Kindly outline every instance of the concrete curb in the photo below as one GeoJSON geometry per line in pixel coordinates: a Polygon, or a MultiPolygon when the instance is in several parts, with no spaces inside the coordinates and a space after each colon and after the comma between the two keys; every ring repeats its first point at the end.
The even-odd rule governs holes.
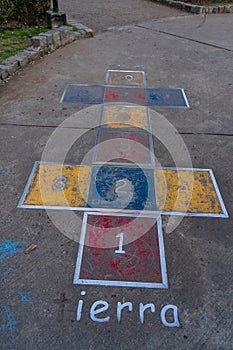
{"type": "Polygon", "coordinates": [[[167,0],[150,0],[157,3],[159,3],[164,4],[182,10],[196,14],[206,14],[229,13],[233,13],[233,5],[212,6],[201,6],[193,4],[191,4],[179,1],[167,0]]]}
{"type": "Polygon", "coordinates": [[[3,61],[0,67],[0,81],[4,82],[11,78],[14,74],[18,70],[25,67],[29,62],[35,61],[39,59],[45,55],[54,51],[60,47],[62,47],[78,39],[92,37],[94,36],[93,30],[85,26],[80,23],[76,23],[71,20],[72,27],[68,26],[63,26],[56,29],[52,29],[45,33],[42,33],[37,36],[32,37],[32,46],[29,48],[16,54],[15,56],[12,56],[3,61]],[[73,27],[77,28],[77,30],[73,30],[73,27]]]}

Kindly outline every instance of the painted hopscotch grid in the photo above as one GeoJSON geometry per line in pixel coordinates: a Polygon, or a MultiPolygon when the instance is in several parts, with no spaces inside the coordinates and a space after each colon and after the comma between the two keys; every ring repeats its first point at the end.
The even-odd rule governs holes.
{"type": "Polygon", "coordinates": [[[142,106],[146,106],[147,104],[147,97],[146,88],[140,87],[136,87],[128,86],[124,87],[114,86],[106,86],[104,95],[104,99],[103,104],[110,103],[119,103],[128,104],[130,103],[136,105],[142,106]]]}
{"type": "Polygon", "coordinates": [[[147,91],[147,100],[148,106],[152,106],[164,108],[190,108],[184,89],[180,88],[148,88],[147,91]]]}
{"type": "MultiPolygon", "coordinates": [[[[157,288],[168,288],[168,284],[162,227],[160,216],[152,218],[147,216],[142,217],[138,220],[153,220],[157,222],[148,231],[139,238],[132,242],[122,246],[116,249],[117,241],[115,248],[97,248],[87,245],[93,243],[99,238],[100,230],[98,227],[89,224],[89,218],[92,217],[101,219],[99,223],[101,225],[101,220],[105,221],[105,234],[108,230],[107,217],[118,219],[119,233],[122,228],[122,220],[126,220],[124,229],[127,229],[127,222],[132,220],[137,217],[134,215],[128,216],[124,213],[120,214],[115,213],[109,214],[104,212],[100,213],[92,213],[86,212],[84,215],[76,266],[73,284],[86,285],[119,286],[124,287],[157,288]]],[[[101,234],[102,242],[104,241],[104,230],[101,226],[101,234]]],[[[112,239],[116,240],[120,237],[114,234],[112,239]]]]}
{"type": "MultiPolygon", "coordinates": [[[[19,208],[77,210],[85,211],[84,215],[74,279],[75,284],[156,288],[168,288],[161,218],[161,214],[168,215],[228,217],[219,189],[211,169],[163,168],[154,168],[154,162],[150,169],[146,168],[146,164],[140,163],[140,168],[129,163],[116,163],[105,165],[94,165],[95,161],[102,164],[102,160],[96,152],[92,167],[67,164],[36,162],[34,166],[19,204],[19,208]],[[65,168],[57,177],[52,172],[41,177],[42,186],[46,184],[48,192],[42,201],[39,194],[38,180],[39,166],[65,168]],[[122,232],[122,223],[126,225],[139,218],[140,225],[136,224],[132,231],[135,236],[134,240],[127,242],[125,232],[122,232]],[[108,248],[109,241],[119,239],[119,249],[108,248]],[[143,230],[145,222],[148,222],[156,217],[157,222],[147,230],[143,230]],[[190,194],[190,179],[194,175],[194,194],[190,194]],[[110,237],[106,234],[106,229],[111,231],[113,226],[118,232],[110,237]],[[177,181],[177,174],[180,174],[181,181],[177,181]],[[137,172],[141,170],[145,178],[137,172]],[[187,198],[192,200],[187,206],[187,198]],[[81,185],[76,183],[82,178],[81,185]],[[180,198],[177,205],[176,197],[180,198]],[[92,223],[99,222],[97,226],[92,223]]],[[[149,148],[154,160],[154,149],[150,122],[149,107],[180,108],[189,108],[189,104],[184,90],[177,88],[146,88],[146,76],[144,71],[107,70],[105,85],[75,84],[68,84],[61,99],[61,103],[84,104],[102,104],[100,116],[101,120],[95,145],[101,144],[103,135],[107,139],[106,134],[125,139],[122,135],[145,133],[150,133],[150,142],[141,142],[149,148]]],[[[130,162],[134,161],[131,153],[130,162]]]]}
{"type": "Polygon", "coordinates": [[[43,209],[54,209],[77,210],[83,210],[87,209],[87,202],[91,173],[91,166],[81,166],[71,163],[58,163],[37,161],[34,165],[21,198],[17,208],[43,209]]]}
{"type": "Polygon", "coordinates": [[[159,211],[160,209],[162,215],[196,216],[209,217],[220,217],[227,218],[229,217],[214,175],[212,169],[190,168],[161,167],[155,169],[156,201],[159,211]],[[179,192],[179,200],[177,203],[176,200],[179,192]],[[192,186],[192,181],[193,183],[193,189],[192,186]]]}
{"type": "Polygon", "coordinates": [[[107,70],[106,77],[106,82],[105,80],[106,85],[110,86],[114,86],[116,85],[124,87],[127,86],[141,86],[145,87],[146,85],[146,76],[144,71],[140,71],[120,70],[107,70]]]}
{"type": "MultiPolygon", "coordinates": [[[[61,163],[36,161],[27,182],[23,193],[17,207],[27,209],[44,209],[59,210],[82,211],[91,211],[98,212],[103,210],[110,213],[118,211],[109,205],[109,208],[102,208],[96,205],[95,201],[92,201],[93,208],[88,202],[88,198],[90,189],[91,178],[93,175],[92,167],[86,166],[80,166],[74,163],[61,163]],[[41,196],[40,179],[46,187],[43,192],[43,196],[41,196]],[[78,172],[81,168],[81,182],[78,176],[78,172]],[[44,167],[44,172],[39,174],[40,167],[44,167]],[[60,179],[55,180],[58,175],[60,179]],[[55,185],[53,191],[50,189],[55,185]],[[46,199],[48,195],[50,202],[46,199]],[[67,167],[69,171],[67,174],[67,167]]],[[[154,198],[153,201],[146,200],[147,209],[143,209],[149,214],[154,214],[154,198]]],[[[131,209],[124,209],[124,212],[129,214],[137,212],[139,210],[131,209]]],[[[154,182],[152,173],[151,173],[150,177],[154,182]]],[[[102,200],[104,202],[103,197],[102,200]]]]}
{"type": "Polygon", "coordinates": [[[89,192],[88,201],[89,206],[93,208],[107,208],[113,211],[119,210],[144,211],[155,211],[157,210],[155,194],[154,173],[153,169],[142,169],[138,167],[131,167],[131,168],[124,166],[112,165],[108,163],[101,166],[95,165],[92,170],[91,181],[89,192]]]}
{"type": "Polygon", "coordinates": [[[141,106],[123,105],[109,104],[111,105],[103,105],[101,111],[101,120],[96,139],[96,145],[93,160],[93,164],[102,164],[108,162],[112,164],[121,165],[131,167],[139,166],[143,168],[153,168],[155,165],[153,139],[151,131],[149,108],[141,106]],[[107,148],[103,142],[111,140],[112,141],[107,143],[107,148]],[[122,124],[123,121],[126,121],[130,124],[122,124]],[[119,118],[121,122],[119,125],[119,118]],[[108,123],[106,128],[106,122],[108,123]]]}
{"type": "Polygon", "coordinates": [[[61,104],[101,104],[103,103],[105,87],[101,85],[79,84],[68,84],[65,88],[64,92],[60,101],[61,104]]]}
{"type": "Polygon", "coordinates": [[[184,90],[179,88],[151,88],[135,87],[131,86],[121,87],[117,85],[111,86],[80,84],[68,84],[66,87],[60,102],[62,104],[106,104],[110,103],[121,104],[129,104],[129,103],[141,106],[152,106],[164,108],[190,108],[184,90]]]}
{"type": "Polygon", "coordinates": [[[142,186],[137,187],[137,179],[144,174],[136,173],[141,169],[111,165],[88,167],[70,163],[65,164],[49,162],[35,162],[35,163],[17,208],[95,211],[113,212],[117,210],[123,210],[128,214],[137,212],[142,210],[148,213],[160,213],[164,215],[198,216],[209,217],[220,217],[227,218],[229,217],[212,170],[213,169],[187,168],[175,168],[167,167],[154,169],[154,176],[152,170],[145,170],[145,185],[142,181],[142,186]],[[97,175],[100,168],[103,170],[102,176],[105,180],[102,187],[97,175]],[[40,175],[42,186],[39,182],[39,166],[44,167],[44,174],[40,175]],[[190,188],[192,180],[194,180],[194,186],[192,196],[190,196],[190,188]],[[43,183],[45,185],[43,199],[40,192],[40,185],[43,191],[43,183]],[[78,180],[78,172],[81,168],[82,181],[78,180]],[[129,202],[126,206],[130,193],[134,199],[129,202]],[[124,182],[125,179],[130,181],[135,190],[132,190],[130,183],[124,182]],[[176,201],[178,194],[178,188],[180,193],[179,202],[176,201]],[[145,187],[146,183],[149,192],[145,191],[145,187]],[[190,205],[187,205],[187,201],[191,199],[190,205]],[[182,181],[178,180],[178,173],[182,181]],[[53,182],[58,175],[57,182],[53,182]],[[155,191],[151,192],[151,188],[155,188],[155,191]],[[126,190],[122,194],[120,189],[126,190]],[[141,196],[141,201],[136,200],[141,196]],[[114,203],[115,208],[110,205],[114,203]],[[105,188],[104,193],[100,192],[105,188]],[[109,169],[112,173],[108,174],[109,169]]]}
{"type": "Polygon", "coordinates": [[[138,129],[152,132],[151,131],[150,119],[150,115],[149,108],[145,106],[124,105],[116,104],[108,104],[102,106],[101,113],[101,120],[100,127],[108,129],[120,130],[125,129],[134,131],[138,129]]]}
{"type": "Polygon", "coordinates": [[[155,164],[154,154],[154,150],[152,134],[149,132],[141,130],[137,130],[131,131],[123,130],[107,129],[99,128],[97,135],[96,145],[93,160],[93,164],[103,164],[107,162],[112,164],[123,165],[129,167],[134,166],[132,167],[139,166],[145,168],[154,168],[155,164]]]}

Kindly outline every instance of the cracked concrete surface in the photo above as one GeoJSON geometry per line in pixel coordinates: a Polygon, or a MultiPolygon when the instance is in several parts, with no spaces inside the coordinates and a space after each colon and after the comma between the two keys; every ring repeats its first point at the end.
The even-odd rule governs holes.
{"type": "MultiPolygon", "coordinates": [[[[11,334],[4,309],[0,310],[1,349],[141,349],[145,350],[164,349],[214,349],[231,350],[233,341],[232,334],[232,217],[232,134],[233,87],[232,80],[232,15],[207,16],[205,23],[199,29],[204,17],[196,16],[186,16],[176,10],[149,2],[136,0],[135,10],[132,1],[126,0],[119,11],[125,12],[121,16],[101,18],[103,14],[119,4],[96,2],[97,17],[91,12],[82,13],[77,3],[69,1],[64,9],[81,22],[97,30],[97,35],[93,38],[73,43],[27,67],[0,90],[0,150],[1,154],[0,169],[1,206],[0,235],[15,242],[26,241],[26,247],[36,243],[37,248],[29,254],[20,252],[4,259],[4,264],[0,264],[1,284],[0,305],[7,307],[13,324],[11,334]],[[83,138],[77,141],[66,160],[72,162],[79,161],[95,143],[94,129],[98,116],[87,106],[71,107],[58,104],[67,83],[103,84],[106,69],[119,64],[129,69],[142,64],[146,72],[148,86],[167,87],[184,87],[191,106],[190,110],[166,109],[158,110],[176,129],[182,137],[191,157],[194,168],[212,168],[230,216],[230,219],[214,218],[185,218],[173,233],[164,235],[169,288],[161,290],[72,285],[78,245],[60,233],[44,210],[17,209],[17,205],[35,161],[40,159],[48,139],[59,124],[78,111],[84,111],[79,114],[77,134],[93,128],[87,139],[83,138]],[[169,303],[178,306],[181,328],[165,328],[160,322],[160,309],[169,303]],[[93,322],[89,315],[91,305],[97,300],[106,300],[109,304],[110,321],[103,324],[93,322]],[[117,324],[116,303],[123,300],[132,302],[134,306],[133,312],[125,312],[121,323],[117,324]],[[139,302],[156,304],[156,312],[146,314],[145,324],[139,323],[138,308],[139,302]],[[82,321],[76,322],[77,304],[82,297],[84,301],[82,321]],[[19,290],[25,295],[29,292],[33,305],[22,303],[18,295],[19,290]],[[160,8],[166,18],[153,21],[160,8]],[[81,296],[81,290],[87,291],[86,296],[81,296]],[[142,7],[148,13],[141,12],[142,7]],[[124,17],[126,13],[132,17],[124,17]]],[[[173,166],[173,161],[165,147],[155,140],[155,153],[162,166],[173,166]]],[[[152,119],[152,127],[156,130],[156,120],[152,119]]],[[[167,218],[163,218],[163,228],[167,223],[167,218]]],[[[79,6],[84,11],[85,4],[79,6]]],[[[75,229],[80,232],[81,226],[75,229]]]]}

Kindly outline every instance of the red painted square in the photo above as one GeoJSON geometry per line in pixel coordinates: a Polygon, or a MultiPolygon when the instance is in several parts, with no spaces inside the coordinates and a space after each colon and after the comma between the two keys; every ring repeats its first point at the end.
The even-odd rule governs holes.
{"type": "Polygon", "coordinates": [[[105,90],[104,103],[112,103],[112,102],[116,103],[120,102],[125,103],[131,103],[139,105],[147,105],[147,98],[146,89],[142,88],[132,88],[112,87],[106,87],[105,90]]]}
{"type": "Polygon", "coordinates": [[[112,285],[157,288],[166,288],[166,271],[163,242],[160,218],[154,218],[113,215],[105,215],[87,214],[87,223],[83,238],[84,245],[80,247],[77,263],[74,283],[89,284],[112,285]],[[123,234],[123,239],[121,240],[123,234]]]}
{"type": "Polygon", "coordinates": [[[151,135],[147,132],[125,132],[108,131],[100,130],[98,138],[98,144],[96,152],[96,156],[95,161],[98,163],[103,163],[107,162],[114,163],[126,163],[147,164],[151,165],[152,161],[153,153],[151,155],[150,148],[150,144],[152,144],[152,138],[150,141],[151,135]]]}

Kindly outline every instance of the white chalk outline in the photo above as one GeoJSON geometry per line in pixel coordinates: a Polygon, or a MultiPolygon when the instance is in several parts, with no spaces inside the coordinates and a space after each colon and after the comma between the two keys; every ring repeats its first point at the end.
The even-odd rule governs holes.
{"type": "MultiPolygon", "coordinates": [[[[98,164],[93,164],[92,169],[92,171],[90,179],[90,184],[88,192],[88,196],[87,203],[91,205],[92,201],[99,198],[93,198],[92,192],[89,190],[92,189],[92,185],[93,181],[92,180],[98,173],[99,169],[104,166],[111,167],[119,168],[123,168],[129,170],[136,170],[140,169],[143,173],[147,180],[147,182],[149,182],[148,180],[153,183],[153,188],[155,189],[154,169],[155,168],[150,166],[142,168],[142,167],[139,168],[137,163],[132,163],[131,167],[126,167],[127,163],[123,164],[123,165],[119,163],[114,164],[110,163],[106,165],[102,163],[98,164]]],[[[156,210],[157,206],[155,194],[155,190],[152,190],[152,187],[148,185],[148,194],[147,198],[146,203],[143,209],[126,209],[118,207],[114,208],[106,208],[110,212],[117,212],[121,211],[130,212],[134,212],[132,213],[139,212],[148,211],[152,213],[155,212],[160,215],[162,211],[156,210]],[[150,197],[151,199],[155,209],[153,210],[146,209],[150,201],[150,197]]],[[[104,207],[98,210],[99,211],[106,211],[104,207]]],[[[96,211],[94,210],[89,210],[92,211],[96,211]]]]}
{"type": "Polygon", "coordinates": [[[190,107],[186,94],[183,88],[166,88],[160,87],[162,88],[152,87],[147,87],[147,89],[152,89],[165,90],[179,90],[181,93],[183,97],[185,104],[181,106],[182,105],[165,105],[167,106],[157,105],[151,104],[151,106],[148,102],[148,98],[147,100],[147,103],[148,107],[161,108],[166,108],[170,109],[170,108],[174,109],[178,108],[179,109],[189,109],[190,107]]]}
{"type": "MultiPolygon", "coordinates": [[[[87,194],[87,201],[89,197],[89,192],[91,183],[92,171],[94,167],[100,167],[100,165],[80,165],[76,163],[68,162],[69,163],[58,162],[36,161],[34,164],[32,171],[28,179],[24,190],[20,200],[18,204],[17,208],[32,209],[45,209],[56,210],[77,211],[102,212],[102,211],[111,213],[118,212],[123,212],[133,214],[145,211],[151,215],[155,213],[160,216],[161,212],[157,210],[138,209],[140,210],[135,209],[113,208],[89,207],[81,207],[61,206],[41,205],[23,204],[26,198],[28,190],[29,190],[33,176],[37,169],[40,164],[55,165],[67,165],[83,167],[87,167],[91,168],[90,181],[87,194]]],[[[153,173],[153,168],[146,168],[147,171],[151,170],[153,173]]],[[[151,180],[154,181],[154,175],[151,180]]],[[[116,167],[118,165],[111,165],[116,167]]],[[[120,164],[119,167],[123,167],[120,164]]],[[[156,205],[156,197],[155,200],[156,205]]]]}
{"type": "MultiPolygon", "coordinates": [[[[36,161],[33,167],[30,175],[27,181],[25,188],[18,204],[17,208],[37,209],[42,209],[71,210],[79,210],[78,208],[83,211],[82,207],[78,207],[58,206],[53,206],[33,205],[27,205],[23,204],[25,200],[32,181],[34,175],[37,170],[37,169],[41,164],[48,165],[66,165],[82,167],[90,167],[92,170],[92,166],[86,165],[81,165],[74,163],[70,162],[66,163],[60,162],[54,162],[40,161],[36,161]]],[[[89,187],[88,189],[87,198],[89,194],[89,187]]]]}
{"type": "Polygon", "coordinates": [[[190,107],[186,94],[184,89],[182,88],[181,88],[185,102],[186,102],[187,107],[183,107],[186,108],[190,108],[190,107]]]}
{"type": "MultiPolygon", "coordinates": [[[[162,229],[162,223],[160,214],[152,216],[157,219],[157,225],[159,245],[159,250],[161,271],[162,283],[144,282],[135,282],[119,281],[103,280],[81,279],[80,278],[81,265],[82,261],[85,239],[87,225],[88,215],[109,216],[115,216],[136,217],[136,215],[128,215],[124,213],[123,214],[113,213],[111,214],[103,211],[98,213],[89,212],[85,212],[84,214],[79,246],[74,277],[73,284],[86,285],[114,286],[125,287],[151,288],[168,288],[168,283],[166,263],[165,254],[164,243],[162,229]]],[[[141,216],[146,218],[149,216],[143,215],[141,216]]]]}
{"type": "Polygon", "coordinates": [[[140,87],[146,87],[146,75],[144,71],[126,70],[122,70],[118,69],[120,70],[107,70],[106,73],[105,84],[110,87],[115,86],[119,87],[119,86],[123,87],[127,86],[140,87]],[[120,73],[141,73],[142,75],[143,81],[143,85],[133,85],[113,84],[109,84],[108,82],[109,76],[111,72],[120,73]]]}
{"type": "MultiPolygon", "coordinates": [[[[199,212],[201,213],[183,212],[173,212],[161,210],[161,212],[157,207],[157,210],[148,210],[144,208],[143,210],[132,209],[112,208],[114,209],[108,208],[90,207],[80,207],[58,206],[29,205],[23,204],[30,186],[33,176],[39,164],[59,164],[76,166],[80,166],[79,164],[73,163],[52,162],[36,161],[34,165],[31,173],[29,177],[22,195],[17,208],[34,209],[40,209],[63,210],[67,210],[97,212],[106,212],[110,213],[119,212],[124,212],[128,214],[141,212],[145,212],[152,216],[153,214],[160,215],[182,216],[205,217],[213,217],[230,218],[227,211],[216,180],[212,169],[190,168],[163,167],[154,167],[154,172],[156,169],[169,170],[173,170],[177,171],[181,170],[188,171],[204,171],[209,172],[215,190],[223,213],[207,213],[199,212]]],[[[155,185],[155,203],[156,201],[156,179],[154,179],[155,185]]],[[[92,169],[93,167],[97,167],[100,165],[87,165],[92,169]]],[[[90,185],[88,190],[87,199],[89,196],[90,185]]],[[[85,167],[85,165],[81,165],[81,167],[85,167]]],[[[150,170],[149,168],[144,170],[150,170]]]]}
{"type": "Polygon", "coordinates": [[[117,104],[112,102],[110,103],[104,104],[101,106],[100,119],[100,123],[99,127],[100,127],[103,129],[112,130],[112,129],[117,131],[121,130],[122,131],[126,130],[129,131],[137,131],[137,129],[142,130],[144,130],[148,132],[152,132],[151,124],[150,119],[150,109],[148,106],[144,105],[133,104],[127,103],[129,104],[121,103],[123,104],[119,103],[117,104]],[[107,124],[106,125],[103,118],[104,114],[104,108],[107,107],[112,107],[116,106],[124,108],[139,108],[146,109],[147,117],[147,124],[146,129],[142,127],[130,127],[129,128],[130,124],[127,125],[127,121],[125,122],[118,122],[119,124],[121,123],[126,125],[125,127],[113,128],[106,126],[107,124]]]}
{"type": "MultiPolygon", "coordinates": [[[[64,99],[68,89],[70,86],[74,86],[91,87],[101,87],[103,90],[103,99],[104,101],[105,91],[106,86],[105,85],[97,84],[67,84],[65,87],[64,91],[60,100],[60,104],[75,104],[73,105],[80,104],[86,104],[85,102],[79,103],[81,102],[64,102],[64,99]]],[[[88,104],[93,105],[98,105],[98,103],[89,102],[88,104]]],[[[102,104],[102,103],[103,102],[99,103],[102,104]]]]}
{"type": "MultiPolygon", "coordinates": [[[[100,115],[100,123],[96,137],[96,146],[98,139],[100,130],[106,131],[119,132],[145,132],[150,134],[149,137],[149,149],[150,153],[151,163],[136,163],[142,167],[147,168],[154,168],[155,166],[155,159],[154,150],[153,137],[150,118],[150,108],[147,106],[138,105],[132,104],[118,104],[118,106],[122,106],[124,108],[142,108],[146,109],[147,119],[147,126],[145,130],[143,127],[139,128],[127,128],[129,127],[121,128],[112,128],[105,125],[107,124],[103,124],[103,121],[104,107],[109,106],[115,106],[117,105],[113,103],[109,103],[109,104],[102,105],[100,115]]],[[[97,150],[95,147],[93,158],[93,164],[101,164],[100,162],[96,162],[96,158],[97,150]]],[[[130,163],[118,163],[112,162],[110,163],[115,165],[119,164],[125,166],[126,164],[130,166],[134,166],[134,164],[130,163]]],[[[127,125],[127,121],[125,124],[127,125]]]]}
{"type": "MultiPolygon", "coordinates": [[[[109,161],[110,166],[111,165],[115,165],[131,167],[135,167],[135,164],[136,164],[142,168],[147,168],[154,169],[155,166],[154,149],[152,134],[149,131],[141,129],[142,130],[134,130],[133,133],[136,134],[141,134],[145,133],[148,138],[148,141],[149,147],[142,145],[143,148],[147,148],[147,149],[150,154],[148,158],[150,158],[150,160],[146,163],[137,162],[137,163],[127,163],[128,159],[127,158],[125,162],[118,161],[120,162],[115,162],[109,161]]],[[[116,130],[111,128],[107,129],[99,127],[98,130],[96,138],[96,146],[94,152],[93,160],[92,164],[95,165],[100,165],[104,164],[104,162],[98,161],[96,160],[97,156],[98,148],[101,143],[99,143],[100,134],[101,132],[112,133],[132,133],[132,131],[130,130],[125,130],[119,131],[119,129],[116,130]]],[[[113,139],[115,138],[111,139],[106,140],[106,141],[115,140],[113,139]]],[[[134,142],[138,142],[140,144],[139,142],[134,140],[134,142]]],[[[120,135],[119,138],[121,138],[120,135]]]]}
{"type": "Polygon", "coordinates": [[[144,104],[143,105],[143,101],[139,101],[141,102],[140,106],[144,106],[160,108],[190,108],[187,97],[183,88],[162,88],[148,87],[138,86],[122,85],[124,86],[118,85],[109,85],[87,84],[67,84],[65,88],[62,96],[60,100],[61,105],[62,104],[74,104],[72,105],[81,104],[86,104],[86,102],[64,102],[65,96],[67,92],[69,86],[91,87],[99,87],[103,88],[103,100],[99,103],[92,102],[88,102],[88,104],[93,105],[99,105],[97,104],[104,105],[112,104],[114,103],[115,105],[130,104],[130,102],[126,101],[117,101],[105,102],[106,90],[108,88],[123,89],[121,88],[128,89],[141,89],[145,90],[146,96],[146,100],[144,104]],[[182,105],[159,105],[149,104],[148,101],[147,90],[149,89],[156,89],[161,90],[165,89],[168,90],[174,90],[181,91],[185,104],[181,106],[182,105]]]}
{"type": "MultiPolygon", "coordinates": [[[[223,213],[222,214],[210,213],[203,213],[181,212],[177,212],[161,211],[161,215],[183,216],[187,216],[210,217],[216,217],[229,218],[229,216],[224,203],[216,180],[212,169],[192,168],[186,168],[166,167],[157,167],[153,170],[159,169],[164,170],[186,171],[190,171],[195,172],[193,171],[209,172],[213,185],[223,213]]],[[[155,197],[156,195],[156,178],[155,180],[155,197]]]]}
{"type": "Polygon", "coordinates": [[[145,90],[146,94],[146,100],[144,104],[143,101],[139,101],[142,103],[137,106],[146,106],[150,108],[154,107],[155,108],[165,108],[172,109],[176,108],[181,109],[189,109],[190,107],[187,97],[183,88],[173,88],[153,87],[144,87],[136,86],[138,87],[125,85],[125,86],[116,85],[112,86],[108,85],[105,85],[104,97],[102,105],[103,103],[104,107],[105,105],[114,104],[114,105],[131,104],[137,105],[137,104],[132,102],[124,101],[117,101],[105,102],[106,91],[107,87],[119,89],[117,88],[132,89],[141,89],[145,90]],[[184,105],[159,105],[149,104],[148,99],[148,90],[151,90],[149,89],[166,90],[175,90],[181,92],[181,94],[184,100],[184,105]]]}

